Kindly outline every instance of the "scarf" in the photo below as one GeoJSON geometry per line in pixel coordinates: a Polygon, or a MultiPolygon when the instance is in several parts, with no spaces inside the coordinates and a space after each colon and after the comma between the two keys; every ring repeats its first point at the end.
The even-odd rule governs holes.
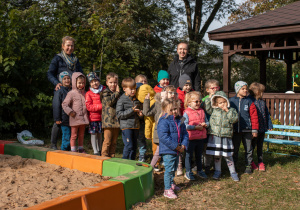
{"type": "Polygon", "coordinates": [[[71,56],[67,55],[62,49],[62,52],[58,55],[63,58],[63,59],[67,65],[68,69],[72,71],[75,71],[76,67],[76,64],[78,60],[78,59],[72,52],[71,56]]]}
{"type": "Polygon", "coordinates": [[[90,87],[90,89],[93,93],[97,94],[101,92],[102,92],[103,88],[103,85],[100,85],[98,89],[95,89],[90,87]]]}

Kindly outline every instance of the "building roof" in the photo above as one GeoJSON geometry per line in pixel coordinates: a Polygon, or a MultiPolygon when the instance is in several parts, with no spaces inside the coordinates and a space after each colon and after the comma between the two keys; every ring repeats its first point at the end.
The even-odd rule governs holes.
{"type": "Polygon", "coordinates": [[[242,31],[246,30],[259,29],[277,27],[286,26],[299,25],[300,23],[300,13],[299,15],[300,7],[300,1],[298,1],[293,3],[277,9],[275,10],[269,11],[263,14],[255,16],[251,18],[226,26],[220,28],[209,32],[207,33],[212,34],[226,32],[242,31]]]}

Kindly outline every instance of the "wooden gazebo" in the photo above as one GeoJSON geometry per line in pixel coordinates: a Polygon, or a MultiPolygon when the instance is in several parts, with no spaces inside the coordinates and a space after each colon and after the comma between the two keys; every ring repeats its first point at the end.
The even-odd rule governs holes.
{"type": "MultiPolygon", "coordinates": [[[[267,80],[266,75],[266,59],[271,58],[271,59],[282,60],[286,63],[287,76],[286,77],[286,90],[292,90],[292,64],[296,62],[300,61],[300,1],[299,1],[280,8],[257,16],[208,32],[210,40],[223,41],[223,90],[231,97],[234,93],[229,92],[234,88],[230,81],[231,73],[231,56],[237,54],[251,56],[256,56],[260,62],[260,83],[265,84],[267,80]]],[[[299,112],[300,94],[270,93],[265,93],[264,98],[269,108],[272,117],[280,120],[282,124],[288,124],[299,125],[299,112]]]]}

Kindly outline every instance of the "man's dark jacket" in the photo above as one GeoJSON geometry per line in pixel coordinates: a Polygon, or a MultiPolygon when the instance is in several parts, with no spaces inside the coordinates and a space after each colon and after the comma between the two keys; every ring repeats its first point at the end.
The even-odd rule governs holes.
{"type": "Polygon", "coordinates": [[[183,64],[182,67],[179,63],[179,57],[177,54],[174,59],[170,65],[169,64],[168,72],[170,76],[170,85],[174,85],[177,89],[179,86],[179,77],[183,74],[187,74],[192,80],[192,84],[193,82],[192,88],[197,91],[200,91],[201,80],[200,79],[200,74],[197,67],[197,63],[189,54],[185,60],[183,60],[183,64]]]}

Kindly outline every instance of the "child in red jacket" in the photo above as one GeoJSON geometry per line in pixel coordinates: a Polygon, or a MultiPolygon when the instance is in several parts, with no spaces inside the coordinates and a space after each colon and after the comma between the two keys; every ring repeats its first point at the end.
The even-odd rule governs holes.
{"type": "Polygon", "coordinates": [[[101,134],[102,130],[102,121],[101,123],[102,115],[101,117],[102,111],[102,104],[100,98],[100,94],[104,89],[104,87],[100,84],[100,80],[96,74],[95,72],[90,72],[87,76],[88,80],[90,84],[90,90],[87,92],[85,97],[86,101],[86,107],[89,112],[89,132],[91,135],[91,143],[93,148],[94,154],[95,155],[101,155],[102,145],[102,138],[101,134]]]}
{"type": "Polygon", "coordinates": [[[158,83],[153,89],[156,93],[158,93],[162,92],[163,88],[169,85],[169,76],[168,72],[164,70],[160,70],[158,74],[158,75],[157,79],[158,83]]]}
{"type": "Polygon", "coordinates": [[[178,97],[180,101],[180,114],[182,117],[185,108],[184,107],[185,95],[191,91],[192,89],[192,81],[190,77],[186,74],[184,74],[179,77],[179,86],[176,91],[178,95],[178,97]]]}

